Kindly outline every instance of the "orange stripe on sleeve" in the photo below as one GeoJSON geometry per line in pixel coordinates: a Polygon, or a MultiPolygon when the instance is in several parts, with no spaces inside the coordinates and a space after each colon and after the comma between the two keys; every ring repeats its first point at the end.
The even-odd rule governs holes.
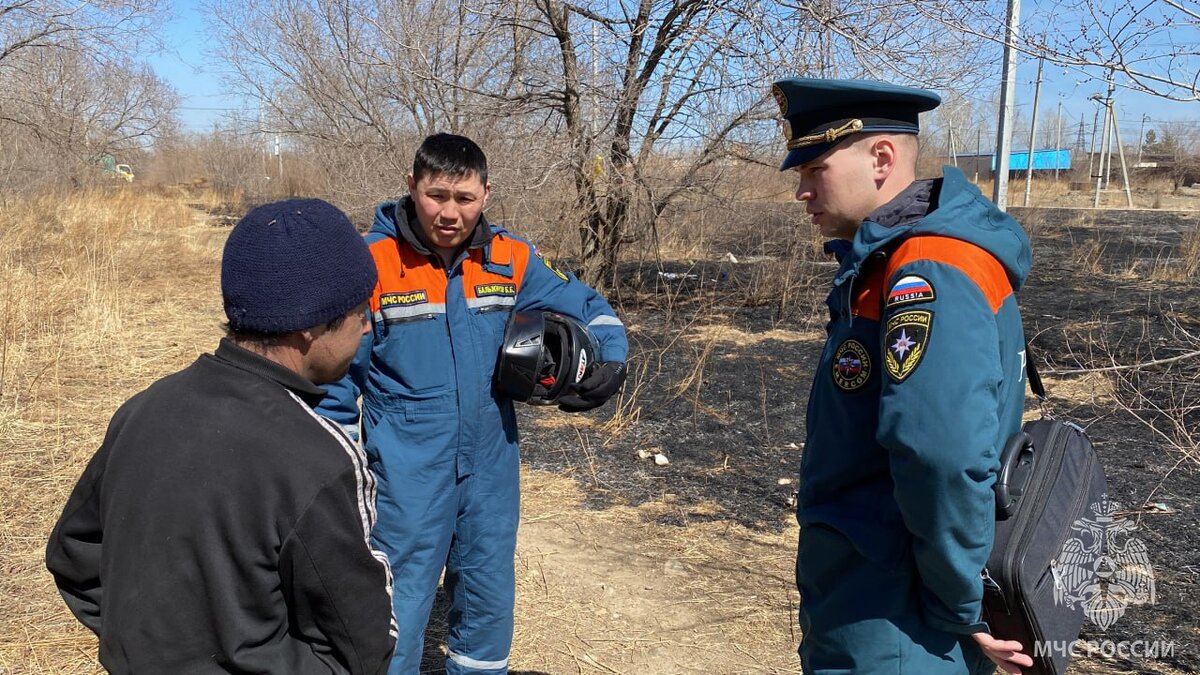
{"type": "Polygon", "coordinates": [[[888,260],[886,278],[889,282],[896,272],[907,263],[923,260],[927,260],[951,265],[962,272],[975,283],[987,300],[993,312],[997,312],[1003,303],[1013,292],[1003,266],[988,252],[975,244],[952,238],[937,236],[918,236],[908,239],[899,246],[888,260]]]}

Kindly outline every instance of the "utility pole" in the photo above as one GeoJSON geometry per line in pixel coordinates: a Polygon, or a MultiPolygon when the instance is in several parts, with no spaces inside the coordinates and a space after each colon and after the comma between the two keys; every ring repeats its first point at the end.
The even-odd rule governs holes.
{"type": "Polygon", "coordinates": [[[1062,131],[1062,103],[1060,99],[1057,106],[1056,123],[1055,157],[1054,178],[1056,184],[1059,178],[1060,161],[1061,157],[1062,131]]]}
{"type": "Polygon", "coordinates": [[[1109,108],[1109,113],[1112,118],[1112,122],[1118,154],[1121,165],[1124,184],[1124,189],[1127,200],[1127,206],[1132,208],[1133,204],[1130,187],[1128,169],[1125,160],[1119,132],[1119,126],[1117,120],[1114,106],[1109,108]]]}
{"type": "MultiPolygon", "coordinates": [[[[283,159],[281,149],[281,136],[276,132],[274,139],[274,151],[278,161],[278,175],[279,181],[277,185],[277,190],[283,190],[283,159]]],[[[282,197],[282,192],[277,193],[282,197]]]]}
{"type": "Polygon", "coordinates": [[[598,23],[592,20],[592,42],[591,46],[592,76],[592,99],[591,122],[593,142],[595,144],[598,134],[599,101],[598,96],[599,85],[598,66],[598,23]]]}
{"type": "MultiPolygon", "coordinates": [[[[1098,136],[1099,108],[1097,108],[1094,115],[1094,119],[1091,131],[1092,131],[1089,153],[1088,178],[1094,178],[1093,169],[1093,162],[1096,152],[1096,144],[1098,136]]],[[[1099,94],[1089,97],[1089,100],[1099,103],[1099,94]]]]}
{"type": "Polygon", "coordinates": [[[1029,146],[1023,206],[1029,206],[1030,200],[1036,141],[1037,117],[1040,98],[1040,92],[1044,61],[1044,57],[1039,57],[1036,81],[1029,138],[1029,146]]]}
{"type": "Polygon", "coordinates": [[[958,168],[957,155],[954,142],[953,125],[949,123],[947,127],[948,133],[948,152],[951,160],[954,167],[958,168]]]}
{"type": "Polygon", "coordinates": [[[1105,161],[1110,151],[1110,139],[1109,126],[1112,108],[1112,98],[1115,87],[1113,74],[1110,69],[1107,95],[1103,102],[1105,113],[1101,138],[1100,169],[1096,177],[1097,179],[1093,207],[1098,208],[1100,203],[1102,186],[1107,184],[1105,161]]]}
{"type": "Polygon", "coordinates": [[[1002,73],[1002,82],[996,158],[996,172],[993,190],[993,202],[1003,212],[1007,207],[1007,202],[1009,163],[1011,148],[1012,119],[1014,111],[1015,77],[1017,52],[1016,45],[1019,34],[1019,20],[1020,0],[1008,0],[1005,43],[1002,73]]]}
{"type": "Polygon", "coordinates": [[[1135,168],[1140,168],[1143,156],[1143,147],[1145,144],[1145,123],[1149,120],[1149,116],[1147,114],[1143,114],[1140,127],[1138,141],[1138,153],[1135,168]]]}
{"type": "Polygon", "coordinates": [[[977,129],[976,157],[974,181],[977,185],[979,182],[979,167],[982,161],[982,127],[977,129]]]}
{"type": "Polygon", "coordinates": [[[258,120],[258,132],[256,136],[261,162],[261,176],[258,182],[261,192],[266,194],[266,185],[269,180],[268,170],[268,153],[266,135],[264,121],[264,111],[263,104],[260,100],[258,120]]]}
{"type": "Polygon", "coordinates": [[[1105,101],[1105,105],[1107,118],[1106,133],[1104,140],[1104,151],[1101,158],[1103,168],[1104,180],[1103,190],[1107,191],[1111,189],[1113,150],[1116,120],[1114,99],[1115,87],[1113,83],[1113,74],[1110,70],[1110,87],[1105,101]]]}

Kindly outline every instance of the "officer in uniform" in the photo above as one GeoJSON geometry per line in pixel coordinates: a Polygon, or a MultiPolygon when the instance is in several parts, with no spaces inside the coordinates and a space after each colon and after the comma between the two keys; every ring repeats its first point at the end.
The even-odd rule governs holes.
{"type": "Polygon", "coordinates": [[[827,301],[831,317],[806,414],[807,438],[801,466],[797,516],[801,527],[796,574],[802,600],[800,657],[806,673],[912,673],[921,675],[991,673],[995,664],[1014,674],[1033,663],[1017,642],[996,640],[981,620],[982,572],[993,542],[995,508],[992,488],[1003,442],[1020,427],[1024,393],[1024,337],[1015,295],[1031,268],[1030,242],[1018,223],[999,210],[955,169],[947,166],[941,179],[916,180],[918,116],[941,103],[933,92],[875,82],[797,78],[777,81],[771,89],[781,111],[788,152],[780,170],[793,170],[800,180],[796,195],[840,262],[827,301]]]}

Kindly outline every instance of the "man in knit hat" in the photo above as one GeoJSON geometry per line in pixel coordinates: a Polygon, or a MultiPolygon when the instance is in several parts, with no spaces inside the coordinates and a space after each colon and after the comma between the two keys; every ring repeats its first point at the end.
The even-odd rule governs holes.
{"type": "Polygon", "coordinates": [[[326,393],[320,386],[343,377],[369,324],[363,313],[378,276],[366,245],[344,214],[321,200],[290,200],[255,208],[232,230],[224,250],[221,281],[228,332],[215,351],[133,397],[114,414],[105,439],[69,499],[47,545],[47,565],[70,611],[99,636],[99,660],[110,672],[178,672],[375,673],[385,669],[396,638],[387,558],[369,548],[368,537],[374,521],[375,482],[357,445],[311,409],[326,393]]]}

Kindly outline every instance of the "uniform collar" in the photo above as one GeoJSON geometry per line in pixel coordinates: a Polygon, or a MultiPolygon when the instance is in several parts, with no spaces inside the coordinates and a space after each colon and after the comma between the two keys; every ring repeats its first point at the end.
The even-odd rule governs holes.
{"type": "Polygon", "coordinates": [[[887,203],[879,207],[865,219],[888,228],[907,224],[925,217],[936,202],[936,193],[941,183],[941,179],[924,179],[915,181],[887,203]]]}
{"type": "Polygon", "coordinates": [[[834,252],[840,252],[838,259],[841,264],[833,283],[838,286],[851,276],[857,275],[865,261],[877,251],[885,250],[901,238],[909,235],[914,227],[938,207],[943,178],[915,180],[887,203],[880,206],[865,218],[858,228],[853,239],[846,244],[838,244],[834,252]]]}
{"type": "Polygon", "coordinates": [[[299,374],[256,353],[239,346],[228,338],[222,338],[213,357],[228,364],[279,384],[294,392],[310,405],[315,406],[326,394],[326,390],[318,386],[299,374]]]}

